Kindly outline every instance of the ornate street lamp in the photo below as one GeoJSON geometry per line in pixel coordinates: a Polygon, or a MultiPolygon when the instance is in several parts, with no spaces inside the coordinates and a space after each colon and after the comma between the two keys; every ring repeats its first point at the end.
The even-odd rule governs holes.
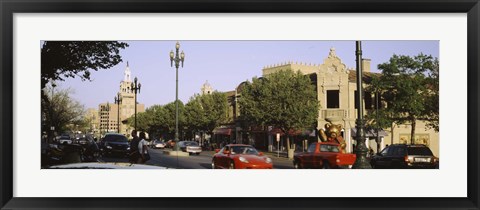
{"type": "Polygon", "coordinates": [[[117,132],[120,133],[120,116],[119,112],[120,108],[120,104],[122,103],[122,98],[120,97],[120,93],[117,93],[117,96],[114,97],[114,100],[117,105],[117,132]]]}
{"type": "Polygon", "coordinates": [[[131,83],[131,88],[133,92],[134,90],[135,106],[135,114],[134,121],[135,119],[134,129],[137,130],[137,90],[139,94],[140,93],[141,85],[140,83],[137,84],[138,79],[137,78],[136,76],[134,79],[134,83],[131,83]]]}
{"type": "Polygon", "coordinates": [[[362,63],[361,65],[362,60],[361,41],[356,41],[356,73],[358,98],[357,103],[358,110],[356,124],[356,143],[357,141],[356,150],[356,159],[354,164],[352,168],[359,169],[370,169],[371,166],[366,157],[368,150],[365,144],[366,139],[365,134],[365,121],[363,117],[363,98],[362,75],[362,63]]]}
{"type": "Polygon", "coordinates": [[[173,149],[174,151],[178,151],[178,143],[179,139],[178,126],[178,116],[179,118],[178,109],[178,69],[181,63],[182,68],[183,66],[185,55],[183,50],[179,56],[179,51],[180,45],[178,41],[177,40],[176,47],[176,53],[173,52],[173,49],[170,53],[170,57],[171,65],[173,68],[173,63],[175,63],[176,71],[176,98],[175,102],[176,106],[175,124],[176,122],[175,129],[175,137],[174,142],[175,140],[175,145],[173,149]]]}

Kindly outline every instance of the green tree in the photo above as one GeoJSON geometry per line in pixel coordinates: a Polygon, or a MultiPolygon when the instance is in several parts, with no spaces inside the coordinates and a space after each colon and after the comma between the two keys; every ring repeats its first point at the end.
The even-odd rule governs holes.
{"type": "MultiPolygon", "coordinates": [[[[139,131],[144,131],[150,134],[152,125],[152,120],[153,118],[151,114],[152,111],[148,110],[145,112],[143,112],[137,113],[137,128],[135,128],[139,131]]],[[[135,125],[135,115],[132,115],[128,120],[128,124],[132,127],[136,126],[135,125]]]]}
{"type": "Polygon", "coordinates": [[[211,134],[215,128],[226,122],[228,117],[228,107],[227,96],[223,93],[215,91],[210,94],[194,95],[186,105],[185,108],[186,126],[195,131],[204,131],[211,134]]]}
{"type": "MultiPolygon", "coordinates": [[[[54,92],[51,87],[47,87],[45,91],[53,93],[47,95],[41,99],[41,105],[43,121],[42,130],[46,132],[50,132],[51,130],[50,126],[53,126],[56,133],[62,133],[68,130],[68,125],[77,125],[82,126],[84,123],[84,119],[85,109],[83,105],[69,96],[74,92],[70,89],[62,89],[56,88],[54,92]]],[[[54,136],[50,133],[50,139],[54,136]]]]}
{"type": "Polygon", "coordinates": [[[100,69],[107,69],[116,65],[122,61],[121,57],[119,54],[120,49],[123,49],[129,45],[126,43],[114,41],[45,41],[42,46],[41,51],[41,88],[43,89],[50,80],[58,80],[63,81],[63,77],[69,77],[73,78],[77,76],[84,80],[90,80],[90,70],[98,71],[100,69]]]}
{"type": "Polygon", "coordinates": [[[393,55],[388,62],[380,64],[377,67],[383,72],[380,76],[372,78],[372,83],[367,89],[368,91],[378,93],[386,106],[380,109],[378,121],[376,115],[375,110],[371,110],[368,114],[367,118],[372,119],[374,124],[380,127],[386,127],[398,124],[411,123],[411,143],[414,143],[415,131],[417,120],[425,120],[429,122],[429,127],[433,128],[437,131],[439,130],[438,123],[439,117],[438,100],[439,88],[438,90],[439,63],[438,59],[428,55],[421,54],[412,57],[401,55],[393,55]]]}
{"type": "Polygon", "coordinates": [[[201,103],[199,99],[200,95],[196,95],[192,97],[191,97],[189,101],[185,106],[185,109],[186,125],[189,129],[190,130],[195,132],[202,131],[207,120],[205,112],[201,103]]]}
{"type": "MultiPolygon", "coordinates": [[[[156,105],[149,108],[144,112],[140,113],[137,113],[137,130],[142,130],[154,135],[157,134],[166,134],[172,137],[175,131],[175,102],[172,102],[165,105],[156,105]]],[[[185,109],[183,104],[179,99],[179,134],[183,133],[185,121],[184,111],[185,109]]],[[[135,123],[135,117],[133,114],[128,120],[129,126],[134,127],[135,123]]]]}
{"type": "Polygon", "coordinates": [[[307,75],[303,75],[299,72],[287,71],[280,71],[261,78],[253,78],[251,82],[247,82],[242,92],[239,101],[241,113],[240,117],[245,121],[255,125],[274,126],[278,128],[287,135],[287,146],[290,150],[290,143],[289,138],[292,131],[312,128],[317,121],[319,109],[319,104],[314,86],[311,83],[310,79],[307,75]]]}

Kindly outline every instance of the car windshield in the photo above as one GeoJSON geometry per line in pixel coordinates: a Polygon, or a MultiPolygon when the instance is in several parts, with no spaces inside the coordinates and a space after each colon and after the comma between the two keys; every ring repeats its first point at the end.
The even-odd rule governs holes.
{"type": "Polygon", "coordinates": [[[411,155],[422,155],[431,156],[433,155],[430,149],[426,147],[408,147],[408,154],[411,155]]]}
{"type": "Polygon", "coordinates": [[[250,146],[232,146],[231,148],[232,154],[241,154],[254,155],[258,155],[258,151],[254,148],[250,146]]]}
{"type": "Polygon", "coordinates": [[[311,143],[313,144],[310,144],[307,150],[307,152],[311,153],[315,152],[316,147],[316,143],[311,143]]]}
{"type": "Polygon", "coordinates": [[[107,142],[128,142],[128,140],[125,136],[121,135],[106,135],[104,139],[107,142]]]}
{"type": "Polygon", "coordinates": [[[323,144],[325,145],[320,145],[320,151],[323,152],[339,152],[339,150],[338,146],[334,145],[323,144]]]}
{"type": "Polygon", "coordinates": [[[185,146],[198,146],[198,143],[196,142],[185,142],[185,144],[184,142],[185,146]]]}

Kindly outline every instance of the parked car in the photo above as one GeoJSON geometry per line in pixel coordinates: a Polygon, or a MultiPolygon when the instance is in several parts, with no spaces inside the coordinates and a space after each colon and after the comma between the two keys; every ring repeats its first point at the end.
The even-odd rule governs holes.
{"type": "Polygon", "coordinates": [[[59,143],[62,144],[72,144],[73,142],[70,136],[68,135],[62,135],[58,140],[59,143]]]}
{"type": "Polygon", "coordinates": [[[179,148],[184,152],[188,152],[190,155],[194,154],[198,155],[202,152],[202,148],[201,147],[197,142],[191,141],[180,141],[178,144],[179,148]]]}
{"type": "Polygon", "coordinates": [[[439,159],[433,155],[432,151],[425,145],[420,145],[394,144],[385,148],[379,153],[373,156],[370,162],[373,168],[424,168],[429,169],[438,168],[439,164],[439,159]]]}
{"type": "Polygon", "coordinates": [[[151,145],[152,148],[157,149],[164,149],[166,147],[166,143],[159,140],[154,140],[151,145]]]}
{"type": "Polygon", "coordinates": [[[354,154],[341,153],[339,144],[331,142],[316,142],[309,145],[307,152],[298,153],[294,155],[294,159],[293,163],[295,169],[310,168],[318,168],[322,169],[337,168],[347,168],[351,167],[354,163],[356,159],[356,155],[354,154]]]}
{"type": "Polygon", "coordinates": [[[101,155],[101,152],[99,147],[92,136],[90,135],[76,135],[75,139],[73,140],[73,144],[75,144],[80,145],[83,149],[81,155],[82,162],[98,162],[101,155]]]}
{"type": "Polygon", "coordinates": [[[128,156],[129,154],[130,149],[129,144],[127,137],[122,134],[114,133],[107,133],[102,140],[101,150],[104,156],[115,155],[117,155],[128,156]]]}
{"type": "Polygon", "coordinates": [[[44,143],[42,146],[42,156],[41,165],[43,169],[46,166],[50,166],[54,165],[74,163],[78,163],[82,162],[82,155],[83,149],[81,145],[75,144],[61,144],[58,142],[53,143],[44,143]]]}
{"type": "Polygon", "coordinates": [[[254,147],[250,145],[238,144],[229,144],[220,149],[215,150],[216,154],[212,157],[212,169],[273,169],[273,164],[272,159],[266,156],[261,152],[258,152],[254,147]]]}
{"type": "Polygon", "coordinates": [[[95,163],[79,163],[65,164],[46,167],[46,168],[51,169],[168,169],[165,167],[157,166],[141,164],[122,163],[120,162],[99,162],[95,163]]]}

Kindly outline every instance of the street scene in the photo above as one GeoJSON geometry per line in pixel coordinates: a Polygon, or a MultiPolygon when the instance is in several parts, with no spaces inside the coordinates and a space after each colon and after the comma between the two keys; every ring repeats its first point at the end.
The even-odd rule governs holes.
{"type": "Polygon", "coordinates": [[[42,129],[40,145],[41,151],[41,169],[356,169],[440,169],[439,108],[439,41],[416,41],[180,41],[41,41],[41,103],[42,129]]]}

